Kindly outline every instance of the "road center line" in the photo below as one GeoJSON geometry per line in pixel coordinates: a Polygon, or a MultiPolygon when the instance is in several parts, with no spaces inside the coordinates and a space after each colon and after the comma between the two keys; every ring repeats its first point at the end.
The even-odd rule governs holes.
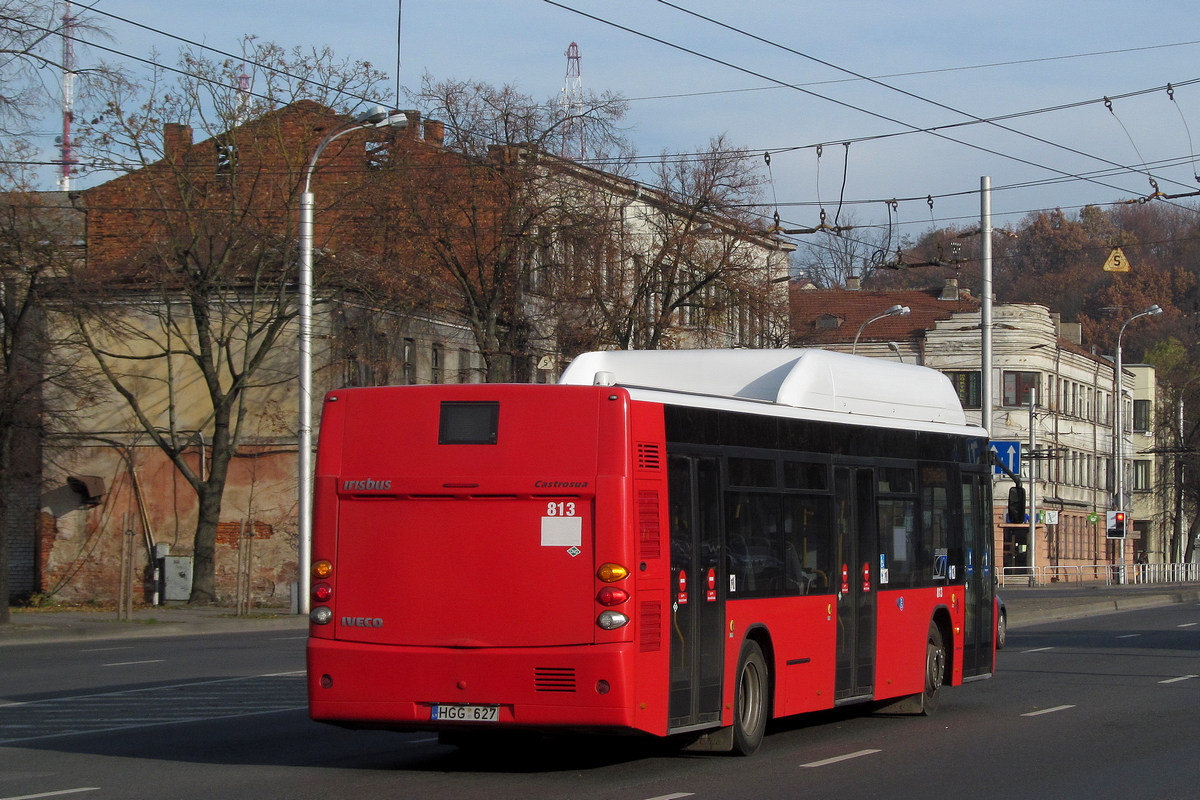
{"type": "Polygon", "coordinates": [[[1022,651],[1024,653],[1034,653],[1048,651],[1054,649],[1053,646],[1048,646],[1046,647],[1038,648],[1022,651]]]}
{"type": "Polygon", "coordinates": [[[1158,682],[1161,684],[1170,684],[1184,681],[1200,677],[1199,675],[1190,674],[1163,680],[1158,682]]]}
{"type": "Polygon", "coordinates": [[[1183,628],[1193,627],[1199,624],[1200,624],[1200,623],[1195,622],[1191,622],[1189,623],[1185,623],[1178,626],[1178,627],[1183,628]]]}
{"type": "Polygon", "coordinates": [[[1075,707],[1075,705],[1061,705],[1058,706],[1022,714],[1023,717],[1032,717],[1067,710],[1075,707]]]}
{"type": "Polygon", "coordinates": [[[868,749],[851,753],[801,765],[802,768],[815,768],[829,765],[864,756],[882,752],[878,749],[868,749]]]}
{"type": "Polygon", "coordinates": [[[659,796],[652,798],[648,798],[645,800],[678,800],[681,798],[692,797],[695,793],[674,793],[672,794],[659,796]]]}
{"type": "Polygon", "coordinates": [[[1138,633],[1131,634],[1127,634],[1116,637],[1119,639],[1125,639],[1136,638],[1142,635],[1138,633]]]}
{"type": "Polygon", "coordinates": [[[165,659],[154,659],[152,660],[146,660],[122,662],[117,662],[100,665],[103,667],[112,667],[136,665],[159,663],[163,663],[165,659]]]}

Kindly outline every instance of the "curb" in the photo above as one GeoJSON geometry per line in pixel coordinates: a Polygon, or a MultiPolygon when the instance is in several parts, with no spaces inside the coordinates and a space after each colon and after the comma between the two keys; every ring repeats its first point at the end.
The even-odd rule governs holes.
{"type": "Polygon", "coordinates": [[[241,617],[231,614],[217,614],[192,611],[149,611],[135,612],[132,621],[115,619],[115,612],[92,612],[88,613],[56,612],[37,613],[13,612],[11,624],[0,627],[0,646],[25,644],[199,635],[225,633],[247,633],[281,631],[307,632],[309,622],[305,615],[277,614],[241,617]]]}
{"type": "Polygon", "coordinates": [[[1011,594],[1005,595],[1005,602],[1008,609],[1009,627],[1013,629],[1056,621],[1181,604],[1200,602],[1200,589],[1173,591],[1123,597],[1117,596],[1080,600],[1070,603],[1057,602],[1053,599],[1034,598],[1024,599],[1019,598],[1011,599],[1011,594]]]}

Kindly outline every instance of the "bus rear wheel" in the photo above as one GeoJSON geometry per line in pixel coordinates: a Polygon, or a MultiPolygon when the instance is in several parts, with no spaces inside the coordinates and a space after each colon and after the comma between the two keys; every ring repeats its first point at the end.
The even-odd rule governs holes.
{"type": "Polygon", "coordinates": [[[944,683],[947,664],[947,654],[941,630],[934,621],[930,626],[927,642],[925,677],[925,686],[922,698],[922,713],[927,716],[933,714],[939,706],[941,689],[944,683]]]}
{"type": "Polygon", "coordinates": [[[749,756],[757,750],[764,737],[768,711],[769,682],[767,665],[760,646],[752,640],[747,640],[743,645],[736,674],[733,733],[733,752],[738,755],[749,756]]]}

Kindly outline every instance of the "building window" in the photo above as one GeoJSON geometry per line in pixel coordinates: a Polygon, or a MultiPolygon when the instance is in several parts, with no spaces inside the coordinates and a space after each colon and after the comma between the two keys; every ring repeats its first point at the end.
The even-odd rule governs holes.
{"type": "Polygon", "coordinates": [[[465,349],[458,350],[458,382],[463,384],[473,382],[471,359],[471,352],[465,349]]]}
{"type": "Polygon", "coordinates": [[[402,383],[405,385],[414,385],[416,382],[416,343],[414,339],[408,338],[403,339],[402,362],[402,383]]]}
{"type": "Polygon", "coordinates": [[[384,168],[388,165],[390,158],[390,149],[391,143],[390,139],[383,139],[379,140],[369,140],[365,142],[364,148],[367,170],[380,170],[384,168]]]}
{"type": "Polygon", "coordinates": [[[1135,399],[1133,402],[1133,431],[1144,433],[1151,430],[1151,404],[1149,400],[1139,400],[1135,399]]]}
{"type": "Polygon", "coordinates": [[[946,373],[953,385],[963,407],[969,409],[976,409],[981,408],[981,371],[953,371],[946,373]]]}
{"type": "Polygon", "coordinates": [[[1003,376],[1003,406],[1016,407],[1028,405],[1031,391],[1037,391],[1039,387],[1039,372],[1012,372],[1004,371],[1003,376]]]}
{"type": "Polygon", "coordinates": [[[1149,491],[1151,488],[1151,462],[1147,459],[1135,459],[1133,463],[1133,491],[1149,491]]]}
{"type": "Polygon", "coordinates": [[[234,172],[237,162],[237,147],[232,138],[224,136],[214,138],[214,142],[217,174],[230,174],[234,172]]]}
{"type": "Polygon", "coordinates": [[[439,343],[433,343],[431,350],[431,383],[435,384],[439,384],[443,382],[443,346],[439,343]]]}

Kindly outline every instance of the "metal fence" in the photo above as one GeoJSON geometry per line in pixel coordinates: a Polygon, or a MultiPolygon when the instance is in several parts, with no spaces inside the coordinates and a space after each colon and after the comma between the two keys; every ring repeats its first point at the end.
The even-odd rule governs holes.
{"type": "Polygon", "coordinates": [[[1000,585],[1034,586],[1055,583],[1068,583],[1139,584],[1143,585],[1200,581],[1200,563],[1148,564],[1128,564],[1124,566],[1102,563],[1085,565],[1050,565],[1036,568],[1026,567],[1004,567],[1000,569],[1000,585]]]}

